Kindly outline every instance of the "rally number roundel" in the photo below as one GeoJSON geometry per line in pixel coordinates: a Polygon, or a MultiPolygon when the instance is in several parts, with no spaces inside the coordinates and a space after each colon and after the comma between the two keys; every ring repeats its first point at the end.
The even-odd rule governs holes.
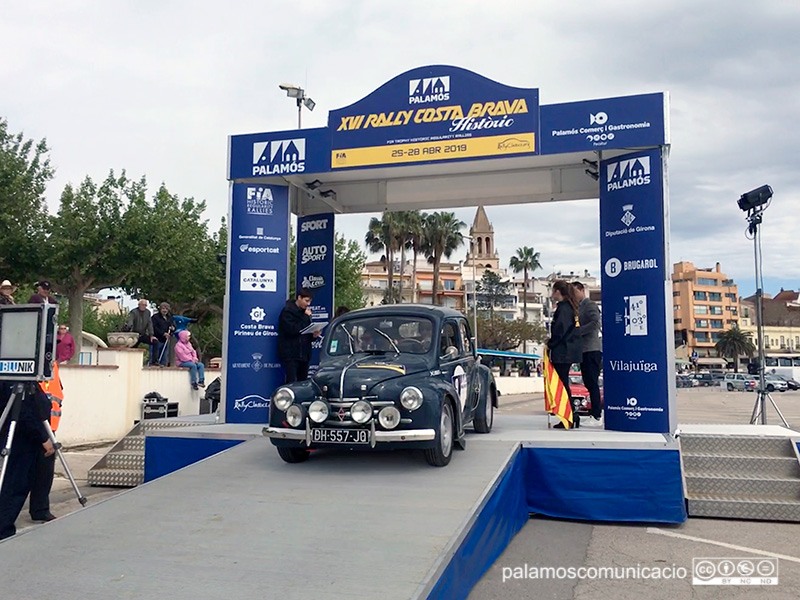
{"type": "Polygon", "coordinates": [[[460,405],[460,409],[462,413],[466,404],[468,392],[467,388],[466,373],[461,365],[457,365],[454,370],[452,380],[453,385],[457,392],[460,405]]]}

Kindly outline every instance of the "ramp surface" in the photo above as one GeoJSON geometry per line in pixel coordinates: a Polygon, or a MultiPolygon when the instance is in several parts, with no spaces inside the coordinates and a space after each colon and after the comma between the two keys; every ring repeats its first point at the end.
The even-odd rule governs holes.
{"type": "Polygon", "coordinates": [[[439,469],[426,466],[419,453],[395,452],[373,454],[318,452],[305,464],[285,465],[267,440],[256,439],[121,495],[0,543],[0,588],[4,599],[30,598],[34,590],[57,590],[59,599],[158,598],[203,600],[263,598],[337,600],[367,598],[408,600],[427,584],[448,545],[461,533],[519,442],[483,441],[455,454],[449,467],[439,469]]]}

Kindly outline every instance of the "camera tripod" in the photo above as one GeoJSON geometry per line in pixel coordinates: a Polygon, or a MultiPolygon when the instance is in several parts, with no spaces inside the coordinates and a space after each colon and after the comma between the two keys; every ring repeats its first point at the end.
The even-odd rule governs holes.
{"type": "MultiPolygon", "coordinates": [[[[11,416],[5,445],[0,451],[2,458],[2,467],[0,467],[0,491],[2,491],[13,441],[23,402],[30,401],[29,397],[37,391],[30,388],[37,384],[33,382],[16,382],[8,402],[0,418],[0,430],[2,430],[6,420],[11,416]]],[[[61,444],[57,441],[48,421],[44,419],[43,424],[49,439],[61,463],[81,506],[86,506],[87,500],[80,491],[61,450],[61,444]]]]}

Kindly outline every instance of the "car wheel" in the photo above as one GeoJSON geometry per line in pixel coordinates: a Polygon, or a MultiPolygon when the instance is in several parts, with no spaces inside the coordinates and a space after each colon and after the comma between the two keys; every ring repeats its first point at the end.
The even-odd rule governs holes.
{"type": "Polygon", "coordinates": [[[301,448],[277,447],[278,454],[285,462],[293,464],[305,462],[309,457],[309,452],[307,449],[301,448]]]}
{"type": "Polygon", "coordinates": [[[479,433],[490,433],[493,425],[493,410],[494,412],[493,392],[489,390],[484,400],[484,405],[482,413],[476,416],[473,423],[475,431],[479,433]]]}
{"type": "Polygon", "coordinates": [[[767,390],[770,394],[771,393],[775,391],[775,389],[774,385],[770,384],[768,384],[767,386],[767,390]]]}
{"type": "Polygon", "coordinates": [[[435,446],[424,451],[426,461],[432,466],[441,467],[446,466],[450,461],[452,456],[455,427],[452,406],[449,401],[445,400],[443,402],[439,425],[435,441],[435,446]]]}
{"type": "Polygon", "coordinates": [[[732,383],[728,383],[727,386],[727,390],[730,391],[734,391],[734,385],[732,383]]]}

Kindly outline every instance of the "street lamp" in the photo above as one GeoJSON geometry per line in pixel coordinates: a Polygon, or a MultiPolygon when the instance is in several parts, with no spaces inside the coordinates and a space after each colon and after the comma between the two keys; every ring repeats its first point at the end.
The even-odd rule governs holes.
{"type": "Polygon", "coordinates": [[[302,107],[304,104],[309,111],[314,111],[315,103],[312,99],[306,96],[305,90],[296,85],[284,83],[279,85],[279,88],[286,91],[288,97],[295,98],[298,109],[298,129],[301,129],[302,113],[302,107]]]}
{"type": "Polygon", "coordinates": [[[472,259],[472,280],[473,290],[472,288],[473,296],[473,326],[474,348],[477,353],[478,332],[477,329],[477,299],[476,278],[475,255],[473,240],[473,236],[462,235],[462,238],[470,241],[470,255],[472,259]]]}

